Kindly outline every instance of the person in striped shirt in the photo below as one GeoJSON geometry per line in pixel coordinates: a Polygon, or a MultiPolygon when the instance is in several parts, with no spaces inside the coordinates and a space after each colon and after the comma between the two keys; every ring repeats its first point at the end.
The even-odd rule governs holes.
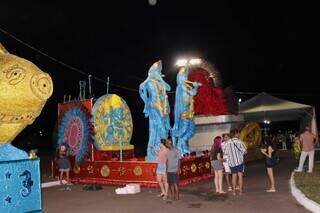
{"type": "Polygon", "coordinates": [[[232,129],[230,132],[230,138],[225,144],[223,147],[223,153],[227,155],[228,157],[228,163],[231,171],[232,177],[232,190],[234,195],[236,195],[236,187],[238,181],[239,189],[239,194],[241,195],[243,191],[243,183],[244,161],[244,155],[246,154],[247,150],[246,146],[245,146],[244,142],[239,139],[239,131],[236,129],[232,129]]]}

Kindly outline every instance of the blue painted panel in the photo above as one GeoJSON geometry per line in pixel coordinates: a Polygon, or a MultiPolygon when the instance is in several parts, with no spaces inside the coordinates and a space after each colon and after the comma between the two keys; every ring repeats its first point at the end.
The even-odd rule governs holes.
{"type": "Polygon", "coordinates": [[[32,160],[26,159],[27,160],[0,161],[0,213],[15,213],[38,212],[42,212],[41,193],[41,189],[39,159],[32,160]]]}

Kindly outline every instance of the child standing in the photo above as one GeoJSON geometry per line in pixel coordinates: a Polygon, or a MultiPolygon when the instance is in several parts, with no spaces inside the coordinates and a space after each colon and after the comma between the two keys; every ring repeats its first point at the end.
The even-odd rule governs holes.
{"type": "MultiPolygon", "coordinates": [[[[69,176],[71,165],[69,158],[69,152],[68,148],[66,144],[63,144],[58,147],[58,157],[57,161],[59,169],[60,175],[60,184],[63,184],[63,176],[65,172],[66,176],[67,185],[71,185],[70,181],[69,176]]],[[[67,187],[66,190],[71,190],[70,187],[67,187]]]]}

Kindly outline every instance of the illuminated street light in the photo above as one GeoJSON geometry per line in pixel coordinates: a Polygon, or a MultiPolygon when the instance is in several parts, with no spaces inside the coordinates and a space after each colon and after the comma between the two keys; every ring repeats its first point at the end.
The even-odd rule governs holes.
{"type": "Polygon", "coordinates": [[[149,5],[154,6],[157,4],[157,0],[148,0],[149,5]]]}
{"type": "Polygon", "coordinates": [[[192,66],[193,65],[201,64],[202,60],[201,62],[201,59],[195,59],[197,58],[194,59],[190,59],[189,62],[192,66]]]}
{"type": "Polygon", "coordinates": [[[183,58],[182,59],[178,59],[176,63],[176,66],[181,67],[192,65],[197,65],[202,63],[202,60],[198,58],[193,58],[189,59],[183,58]]]}
{"type": "Polygon", "coordinates": [[[242,99],[240,97],[238,101],[240,104],[242,101],[242,99]]]}
{"type": "Polygon", "coordinates": [[[186,65],[188,62],[188,60],[186,59],[178,59],[176,63],[177,66],[181,67],[186,66],[186,65]]]}

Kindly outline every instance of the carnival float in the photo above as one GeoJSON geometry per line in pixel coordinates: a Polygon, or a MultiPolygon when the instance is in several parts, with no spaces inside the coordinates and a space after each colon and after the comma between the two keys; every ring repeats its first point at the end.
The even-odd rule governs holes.
{"type": "Polygon", "coordinates": [[[53,86],[52,81],[49,75],[43,72],[35,65],[27,60],[11,54],[0,44],[0,175],[0,195],[1,199],[0,204],[0,212],[42,212],[40,173],[39,159],[34,156],[29,157],[27,153],[12,146],[11,143],[16,136],[28,125],[31,125],[40,114],[47,100],[51,95],[53,91],[53,86]]]}
{"type": "MultiPolygon", "coordinates": [[[[149,121],[149,136],[147,148],[147,155],[143,158],[135,158],[134,153],[134,146],[130,142],[135,127],[132,121],[132,117],[129,107],[121,97],[115,94],[106,94],[96,100],[92,98],[88,99],[82,98],[72,101],[66,101],[58,104],[58,135],[57,144],[67,143],[70,148],[72,167],[70,177],[72,182],[90,184],[105,184],[124,185],[130,183],[138,183],[144,186],[157,187],[156,177],[157,159],[156,153],[160,146],[160,140],[171,136],[175,145],[183,155],[180,168],[180,185],[185,185],[212,177],[210,159],[208,154],[215,136],[225,132],[229,132],[230,128],[243,122],[243,117],[237,114],[235,109],[238,101],[229,97],[230,92],[223,90],[219,72],[206,61],[198,59],[198,63],[188,63],[180,67],[176,78],[177,86],[175,91],[174,118],[174,126],[170,127],[170,107],[167,94],[171,89],[170,85],[164,81],[162,71],[162,61],[157,61],[149,69],[147,78],[139,85],[139,94],[144,104],[143,114],[149,121]]],[[[261,139],[257,135],[261,134],[258,127],[254,124],[247,124],[241,135],[249,146],[259,144],[261,139]],[[252,138],[256,141],[251,142],[252,138]]],[[[53,176],[58,177],[58,169],[56,163],[52,160],[52,170],[53,176]]]]}

